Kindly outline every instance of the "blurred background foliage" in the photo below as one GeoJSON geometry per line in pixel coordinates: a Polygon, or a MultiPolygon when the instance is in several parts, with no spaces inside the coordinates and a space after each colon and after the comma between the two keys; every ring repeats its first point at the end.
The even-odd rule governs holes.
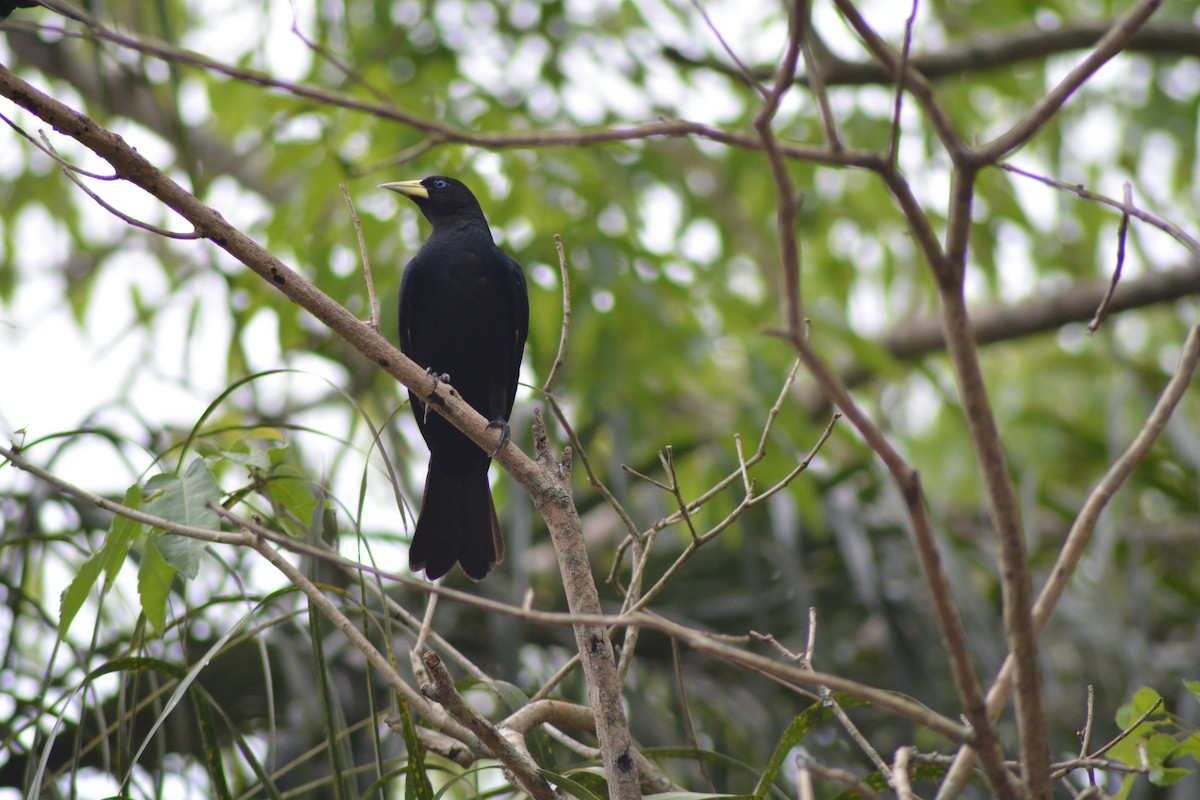
{"type": "MultiPolygon", "coordinates": [[[[374,188],[383,181],[449,173],[474,187],[502,244],[527,268],[532,311],[525,381],[540,386],[557,351],[563,303],[553,235],[562,235],[570,271],[573,321],[565,365],[555,387],[594,469],[644,531],[676,508],[671,496],[621,470],[621,464],[662,479],[657,452],[671,445],[684,498],[694,498],[738,467],[735,434],[752,453],[793,361],[786,345],[765,332],[781,323],[774,185],[763,154],[695,138],[501,146],[487,136],[632,126],[676,117],[750,135],[758,102],[695,5],[683,0],[327,0],[288,2],[87,1],[85,11],[129,41],[115,41],[43,9],[16,12],[2,27],[0,61],[36,86],[120,133],[153,162],[359,315],[368,309],[355,231],[338,184],[346,183],[359,212],[390,338],[401,269],[428,230],[413,208],[374,188]],[[384,107],[483,137],[470,147],[369,110],[384,107]]],[[[163,239],[105,214],[11,127],[0,132],[0,426],[35,460],[86,488],[120,498],[128,485],[190,461],[200,441],[228,497],[248,486],[245,467],[218,456],[251,427],[285,430],[289,473],[304,495],[260,510],[333,508],[343,553],[400,571],[409,518],[397,510],[392,477],[408,504],[418,502],[425,452],[394,382],[211,244],[163,239]]],[[[802,650],[810,605],[818,609],[817,668],[906,693],[952,717],[958,710],[897,494],[874,455],[841,423],[809,470],[703,547],[652,605],[659,614],[709,631],[769,633],[802,650]]],[[[943,354],[897,358],[888,337],[938,313],[934,284],[886,187],[868,173],[793,160],[790,175],[805,197],[799,223],[805,308],[819,352],[855,378],[854,394],[920,472],[979,669],[987,681],[1005,655],[992,539],[954,382],[943,354]]],[[[1190,394],[1155,450],[1114,501],[1041,644],[1055,757],[1077,752],[1087,684],[1096,685],[1096,741],[1113,735],[1115,709],[1143,684],[1162,690],[1172,708],[1196,719],[1179,680],[1199,677],[1200,399],[1190,394]]],[[[0,737],[11,748],[0,785],[25,786],[34,728],[48,729],[31,698],[60,696],[105,659],[137,652],[186,668],[233,621],[280,583],[245,553],[210,549],[197,580],[174,584],[168,633],[158,641],[136,624],[136,590],[111,596],[71,631],[68,657],[49,646],[64,582],[102,541],[109,521],[8,468],[0,472],[5,647],[0,668],[0,737]]],[[[983,363],[1023,510],[1037,589],[1087,492],[1133,436],[1168,377],[1195,308],[1199,279],[1176,297],[1114,316],[1092,337],[1078,321],[987,346],[983,363]]],[[[1119,199],[1128,180],[1136,203],[1190,232],[1196,225],[1197,21],[1191,4],[1167,4],[1150,26],[1192,46],[1136,45],[1101,71],[1011,163],[1119,199]]],[[[1119,213],[1012,173],[993,170],[980,181],[971,245],[970,301],[979,308],[1012,307],[1106,281],[1115,263],[1119,213]]],[[[263,601],[267,630],[256,644],[238,639],[203,672],[213,702],[283,764],[321,739],[325,724],[314,710],[312,632],[287,593],[263,601]],[[268,728],[264,662],[269,665],[281,729],[268,728]]],[[[681,666],[700,746],[760,767],[807,698],[686,651],[681,666]]],[[[920,4],[913,54],[1097,26],[1122,12],[1123,2],[944,0],[920,4]]],[[[999,134],[1078,61],[1080,50],[1030,51],[997,68],[961,67],[933,84],[968,142],[999,134]]],[[[532,694],[573,652],[573,636],[443,603],[435,628],[492,676],[532,694]]],[[[531,587],[538,607],[564,606],[545,526],[505,475],[494,481],[510,556],[477,592],[518,603],[531,587]]],[[[668,641],[648,632],[639,639],[627,696],[635,737],[645,746],[686,746],[668,641]]],[[[753,477],[761,491],[792,471],[818,440],[831,414],[802,370],[787,395],[753,477]]],[[[787,19],[781,3],[702,3],[739,58],[766,77],[782,51],[787,19]]],[[[840,134],[849,148],[886,153],[892,126],[893,87],[866,79],[828,87],[840,134]]],[[[902,108],[899,163],[936,227],[945,219],[949,162],[911,101],[902,108]]],[[[626,530],[576,467],[575,488],[597,575],[607,575],[626,530]]],[[[1193,267],[1183,246],[1135,219],[1129,235],[1125,280],[1193,267]]],[[[82,737],[118,696],[143,697],[151,686],[134,668],[72,701],[60,742],[82,737]]],[[[320,673],[340,687],[345,726],[365,718],[361,663],[342,644],[328,645],[320,673]]],[[[798,84],[776,119],[781,139],[822,146],[824,133],[810,92],[798,84]]],[[[829,3],[813,3],[814,28],[831,60],[870,61],[829,3]]],[[[803,742],[817,761],[863,773],[871,767],[836,728],[824,727],[803,742]]],[[[95,190],[134,217],[175,230],[181,221],[118,184],[92,181],[95,190]]],[[[174,740],[141,762],[141,797],[189,770],[169,755],[193,749],[174,740]]],[[[908,724],[865,707],[851,711],[883,754],[913,738],[908,724]]],[[[909,5],[864,1],[865,17],[899,48],[909,5]]],[[[646,574],[657,579],[690,541],[678,524],[659,535],[646,574]]],[[[699,527],[717,524],[741,499],[740,480],[694,515],[699,527]]],[[[531,390],[518,400],[513,439],[528,451],[531,409],[545,402],[531,390]]],[[[749,792],[755,775],[711,764],[718,789],[749,792]]],[[[47,131],[65,159],[104,172],[94,157],[47,131]]],[[[301,786],[328,766],[316,756],[278,782],[301,786]]],[[[0,112],[35,139],[39,124],[8,104],[0,112]]],[[[665,763],[686,784],[700,787],[694,761],[665,763]]],[[[419,617],[421,595],[390,585],[386,590],[419,617]]],[[[67,758],[50,761],[62,793],[73,780],[67,758]]],[[[111,766],[130,754],[91,754],[83,767],[111,766]]],[[[1195,781],[1167,790],[1141,796],[1195,797],[1195,781]]],[[[576,674],[560,690],[571,699],[586,697],[576,674]]],[[[945,749],[945,743],[918,733],[919,746],[945,749]]]]}

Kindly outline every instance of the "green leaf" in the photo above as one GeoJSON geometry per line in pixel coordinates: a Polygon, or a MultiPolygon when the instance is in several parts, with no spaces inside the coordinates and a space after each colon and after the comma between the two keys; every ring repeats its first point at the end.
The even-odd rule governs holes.
{"type": "Polygon", "coordinates": [[[1178,743],[1176,753],[1178,757],[1188,756],[1200,762],[1200,732],[1192,732],[1178,743]]]}
{"type": "Polygon", "coordinates": [[[403,697],[397,696],[398,707],[408,758],[407,766],[403,771],[407,777],[405,784],[405,800],[433,800],[433,789],[425,763],[425,750],[418,737],[415,724],[407,702],[403,697]]]}
{"type": "MultiPolygon", "coordinates": [[[[127,556],[132,543],[143,531],[144,527],[141,523],[123,516],[116,515],[100,552],[105,577],[104,592],[108,592],[112,587],[127,556]]],[[[140,508],[143,497],[141,485],[135,484],[128,488],[122,502],[125,507],[135,510],[140,508]]]]}
{"type": "Polygon", "coordinates": [[[775,782],[789,754],[808,733],[831,714],[830,708],[821,702],[817,702],[795,717],[777,743],[773,754],[759,780],[755,788],[755,794],[764,795],[775,782]]]}
{"type": "Polygon", "coordinates": [[[1149,779],[1151,783],[1157,786],[1169,786],[1174,784],[1191,774],[1191,770],[1180,768],[1176,768],[1156,767],[1151,769],[1149,773],[1149,779]]]}
{"type": "Polygon", "coordinates": [[[1118,726],[1123,730],[1127,729],[1140,717],[1162,699],[1158,692],[1148,687],[1143,687],[1135,692],[1134,696],[1130,703],[1124,704],[1118,709],[1115,719],[1118,726]]]}
{"type": "Polygon", "coordinates": [[[1200,702],[1200,681],[1183,681],[1185,686],[1197,702],[1200,702]]]}
{"type": "Polygon", "coordinates": [[[82,566],[62,594],[60,602],[60,618],[58,632],[59,638],[65,640],[67,634],[72,621],[86,600],[102,569],[103,562],[102,553],[98,552],[88,559],[82,566]]]}
{"type": "Polygon", "coordinates": [[[158,635],[162,635],[166,628],[166,606],[169,595],[171,583],[176,571],[163,557],[157,546],[155,537],[147,537],[138,575],[138,592],[143,612],[158,635]]]}
{"type": "MultiPolygon", "coordinates": [[[[102,570],[106,576],[102,592],[107,593],[111,588],[125,560],[134,537],[141,531],[143,525],[126,517],[115,515],[101,550],[91,556],[81,567],[62,594],[60,601],[60,619],[58,632],[60,639],[65,639],[73,620],[86,601],[102,570]]],[[[123,505],[135,510],[139,507],[142,497],[141,487],[135,484],[128,489],[123,500],[123,505]]]]}
{"type": "Polygon", "coordinates": [[[746,795],[715,793],[707,793],[684,791],[672,792],[658,793],[644,796],[644,800],[714,800],[730,798],[736,800],[742,799],[751,800],[755,798],[761,798],[761,795],[746,795]]]}
{"type": "Polygon", "coordinates": [[[540,774],[562,791],[580,800],[601,800],[608,796],[607,783],[603,775],[596,771],[588,769],[580,769],[568,775],[552,772],[548,770],[539,770],[540,774]]]}
{"type": "Polygon", "coordinates": [[[294,471],[285,467],[277,472],[266,485],[266,492],[272,501],[288,511],[303,524],[307,525],[312,522],[317,502],[311,490],[309,481],[302,477],[293,477],[294,471]]]}
{"type": "MultiPolygon", "coordinates": [[[[143,505],[146,512],[183,525],[210,530],[220,530],[220,520],[212,507],[220,505],[221,493],[216,480],[202,458],[196,458],[189,466],[183,477],[167,474],[156,475],[146,483],[147,495],[154,495],[143,505]]],[[[205,541],[168,534],[160,538],[159,547],[161,554],[180,574],[189,579],[197,576],[205,541]]]]}
{"type": "Polygon", "coordinates": [[[197,717],[197,724],[203,757],[202,762],[206,769],[209,780],[209,794],[219,800],[229,800],[233,797],[225,772],[222,751],[215,723],[212,705],[202,691],[192,690],[190,694],[197,717]]]}
{"type": "Polygon", "coordinates": [[[1161,766],[1174,755],[1178,747],[1176,740],[1172,736],[1162,733],[1156,733],[1145,740],[1144,744],[1147,757],[1152,766],[1161,766]]]}

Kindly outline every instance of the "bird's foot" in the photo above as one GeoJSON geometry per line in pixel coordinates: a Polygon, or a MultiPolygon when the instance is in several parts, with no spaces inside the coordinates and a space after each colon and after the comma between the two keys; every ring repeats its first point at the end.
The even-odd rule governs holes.
{"type": "MultiPolygon", "coordinates": [[[[427,367],[426,372],[433,380],[433,386],[428,397],[432,397],[436,392],[438,387],[441,383],[445,383],[449,384],[450,376],[448,373],[439,373],[435,370],[427,367]]],[[[427,401],[424,405],[422,424],[427,423],[428,418],[429,405],[427,401]]]]}
{"type": "Polygon", "coordinates": [[[488,422],[487,429],[497,428],[501,430],[500,440],[490,457],[494,458],[502,448],[510,442],[511,438],[511,430],[507,421],[503,419],[496,419],[488,422]]]}

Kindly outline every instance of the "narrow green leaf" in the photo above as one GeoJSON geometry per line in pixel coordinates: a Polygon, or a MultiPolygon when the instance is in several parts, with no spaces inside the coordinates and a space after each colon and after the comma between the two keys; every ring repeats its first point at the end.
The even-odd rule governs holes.
{"type": "Polygon", "coordinates": [[[217,734],[211,703],[202,691],[197,689],[190,692],[197,718],[197,725],[202,746],[203,760],[209,779],[209,793],[219,800],[230,800],[233,796],[225,773],[220,743],[217,734]]]}
{"type": "Polygon", "coordinates": [[[761,795],[744,795],[717,793],[708,793],[684,791],[644,795],[644,800],[755,800],[762,797],[761,795]]]}
{"type": "Polygon", "coordinates": [[[101,572],[103,560],[102,553],[98,552],[89,558],[82,566],[62,594],[60,601],[60,617],[58,633],[60,639],[65,639],[74,618],[88,597],[101,572]]]}
{"type": "Polygon", "coordinates": [[[165,632],[166,624],[166,606],[175,569],[164,559],[156,544],[157,537],[147,537],[138,574],[138,592],[143,611],[156,633],[161,636],[165,632]]]}
{"type": "Polygon", "coordinates": [[[403,697],[397,696],[399,711],[408,757],[408,762],[404,771],[407,777],[405,785],[405,796],[407,800],[433,800],[433,790],[424,761],[424,749],[417,736],[416,727],[407,703],[403,697]]]}
{"type": "Polygon", "coordinates": [[[795,718],[778,741],[773,754],[755,788],[755,794],[764,795],[775,782],[789,754],[804,737],[821,722],[828,717],[831,712],[823,703],[816,702],[795,718]]]}
{"type": "Polygon", "coordinates": [[[585,770],[578,770],[569,775],[551,772],[543,769],[538,772],[560,790],[580,800],[601,800],[608,797],[607,784],[604,776],[595,771],[585,770]]]}
{"type": "MultiPolygon", "coordinates": [[[[144,531],[144,525],[126,517],[115,515],[101,552],[102,565],[105,575],[104,592],[110,591],[127,556],[134,539],[144,531]]],[[[128,508],[136,510],[140,509],[143,497],[141,485],[135,484],[127,489],[122,504],[128,508]]]]}

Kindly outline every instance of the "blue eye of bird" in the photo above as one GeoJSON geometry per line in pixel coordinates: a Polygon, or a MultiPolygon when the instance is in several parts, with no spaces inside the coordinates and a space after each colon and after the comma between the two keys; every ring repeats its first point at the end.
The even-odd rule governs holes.
{"type": "Polygon", "coordinates": [[[434,182],[434,188],[439,190],[445,188],[447,184],[445,180],[439,179],[434,182]]]}

